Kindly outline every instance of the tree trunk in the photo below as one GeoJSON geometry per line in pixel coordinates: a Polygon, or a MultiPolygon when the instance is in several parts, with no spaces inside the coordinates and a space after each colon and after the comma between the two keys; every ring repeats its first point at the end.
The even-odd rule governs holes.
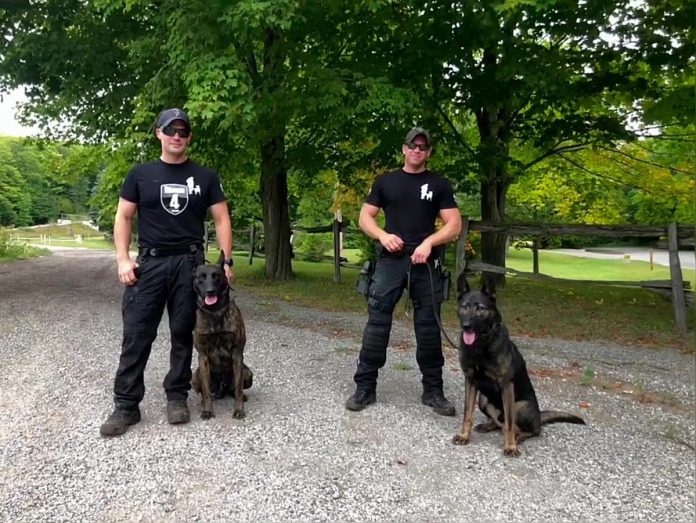
{"type": "MultiPolygon", "coordinates": [[[[482,221],[494,224],[502,224],[504,220],[504,210],[506,190],[502,183],[495,180],[488,179],[481,182],[481,203],[482,221]]],[[[507,234],[499,232],[481,232],[481,254],[483,262],[502,267],[506,267],[506,244],[507,234]]],[[[494,284],[496,289],[503,287],[505,283],[505,275],[491,272],[483,272],[483,279],[488,284],[494,284]]]]}
{"type": "MultiPolygon", "coordinates": [[[[482,221],[501,225],[505,220],[505,200],[510,181],[508,176],[509,144],[511,138],[508,118],[509,112],[505,107],[487,106],[477,112],[477,124],[481,140],[479,147],[479,160],[481,180],[480,192],[482,221]]],[[[506,246],[507,234],[500,232],[483,232],[481,239],[481,253],[483,262],[498,266],[505,267],[506,246]]],[[[483,272],[484,282],[497,288],[505,285],[505,274],[483,272]]],[[[496,57],[494,52],[486,52],[483,57],[487,69],[495,69],[496,57]]]]}
{"type": "Polygon", "coordinates": [[[285,164],[284,137],[280,136],[261,143],[261,190],[264,230],[265,264],[265,271],[267,279],[285,281],[293,278],[291,262],[290,231],[288,204],[287,174],[285,164]]]}
{"type": "Polygon", "coordinates": [[[286,121],[278,105],[278,96],[282,90],[285,58],[282,34],[278,28],[267,28],[264,32],[263,69],[258,71],[253,53],[247,57],[251,78],[263,101],[258,122],[258,134],[260,142],[261,168],[260,190],[264,226],[265,272],[267,279],[283,281],[292,279],[290,232],[285,144],[286,121]]]}

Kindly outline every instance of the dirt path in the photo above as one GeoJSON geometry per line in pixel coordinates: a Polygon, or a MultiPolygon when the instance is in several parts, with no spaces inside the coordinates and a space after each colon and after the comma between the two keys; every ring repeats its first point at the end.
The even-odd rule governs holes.
{"type": "MultiPolygon", "coordinates": [[[[197,397],[189,400],[194,418],[186,427],[168,426],[161,384],[168,366],[166,318],[146,372],[146,397],[142,404],[143,421],[119,439],[102,439],[97,429],[111,408],[111,388],[120,345],[120,294],[112,253],[90,251],[62,251],[41,259],[0,264],[0,353],[4,386],[0,401],[0,521],[463,521],[467,520],[570,521],[645,520],[692,521],[695,514],[694,357],[671,351],[545,340],[517,340],[532,370],[541,405],[581,413],[588,426],[552,425],[540,437],[524,443],[520,459],[504,458],[500,434],[475,435],[469,447],[451,445],[461,418],[441,418],[419,404],[420,389],[409,324],[396,324],[387,365],[381,375],[377,403],[359,414],[347,412],[342,405],[349,393],[365,314],[330,313],[311,310],[240,291],[237,299],[245,316],[249,340],[246,359],[256,373],[244,421],[233,420],[231,401],[218,402],[216,419],[200,421],[197,397]],[[597,373],[591,386],[582,386],[577,378],[589,366],[597,373]]],[[[460,408],[463,380],[450,350],[446,370],[446,393],[460,408]]]]}

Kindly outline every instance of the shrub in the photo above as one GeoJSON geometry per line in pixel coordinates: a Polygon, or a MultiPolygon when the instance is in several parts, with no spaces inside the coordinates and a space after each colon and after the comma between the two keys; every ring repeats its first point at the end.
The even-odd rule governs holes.
{"type": "Polygon", "coordinates": [[[9,232],[6,230],[0,229],[0,260],[7,259],[20,259],[29,257],[42,250],[41,249],[37,249],[25,243],[19,243],[11,241],[9,232]]]}
{"type": "Polygon", "coordinates": [[[307,261],[319,262],[323,260],[324,254],[332,248],[332,233],[315,233],[311,234],[299,232],[296,234],[293,242],[295,251],[303,259],[307,261]]]}

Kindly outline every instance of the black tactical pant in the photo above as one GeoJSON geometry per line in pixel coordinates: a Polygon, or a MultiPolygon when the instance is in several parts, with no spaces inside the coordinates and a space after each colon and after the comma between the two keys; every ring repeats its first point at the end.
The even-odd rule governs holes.
{"type": "Polygon", "coordinates": [[[376,268],[372,277],[368,293],[368,321],[363,333],[363,339],[354,380],[359,390],[375,391],[379,369],[383,367],[386,361],[386,351],[391,331],[393,311],[405,288],[410,288],[410,298],[413,304],[413,319],[416,342],[416,359],[422,375],[423,392],[426,394],[443,390],[442,369],[444,363],[439,326],[435,315],[440,315],[440,306],[443,300],[443,280],[439,259],[429,260],[427,264],[410,264],[412,249],[399,256],[384,252],[377,261],[376,268]]]}
{"type": "Polygon", "coordinates": [[[169,318],[169,327],[171,340],[170,369],[163,382],[167,400],[186,399],[190,388],[193,343],[192,332],[195,324],[196,298],[193,286],[193,271],[197,263],[204,262],[203,250],[188,253],[157,257],[142,254],[138,257],[139,275],[136,285],[125,287],[122,303],[123,333],[122,349],[114,385],[114,398],[117,408],[134,409],[144,397],[144,371],[166,306],[169,318]]]}

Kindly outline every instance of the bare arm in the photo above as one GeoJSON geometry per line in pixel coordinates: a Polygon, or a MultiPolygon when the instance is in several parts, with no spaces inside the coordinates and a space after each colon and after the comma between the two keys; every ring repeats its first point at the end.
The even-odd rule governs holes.
{"type": "Polygon", "coordinates": [[[376,221],[376,217],[380,210],[380,208],[370,204],[364,203],[361,209],[359,217],[359,225],[362,231],[370,237],[377,240],[390,252],[400,251],[403,247],[404,243],[402,239],[396,235],[388,233],[378,226],[376,221]]]}
{"type": "Polygon", "coordinates": [[[130,241],[132,229],[132,222],[137,210],[137,204],[124,199],[125,198],[119,198],[114,224],[114,239],[118,268],[118,277],[120,282],[129,285],[133,285],[137,280],[133,270],[138,265],[130,259],[129,252],[130,241]]]}
{"type": "MultiPolygon", "coordinates": [[[[209,208],[213,219],[215,227],[217,239],[220,249],[224,254],[225,259],[231,259],[232,253],[232,235],[231,220],[229,215],[227,203],[224,201],[213,205],[209,208]]],[[[229,266],[225,265],[225,271],[229,281],[233,278],[233,274],[229,266]]]]}
{"type": "Polygon", "coordinates": [[[411,257],[412,263],[425,263],[430,255],[433,247],[439,245],[444,244],[458,237],[461,232],[462,225],[460,212],[458,208],[451,208],[449,209],[441,209],[439,214],[445,224],[440,229],[429,236],[416,248],[411,257]]]}

